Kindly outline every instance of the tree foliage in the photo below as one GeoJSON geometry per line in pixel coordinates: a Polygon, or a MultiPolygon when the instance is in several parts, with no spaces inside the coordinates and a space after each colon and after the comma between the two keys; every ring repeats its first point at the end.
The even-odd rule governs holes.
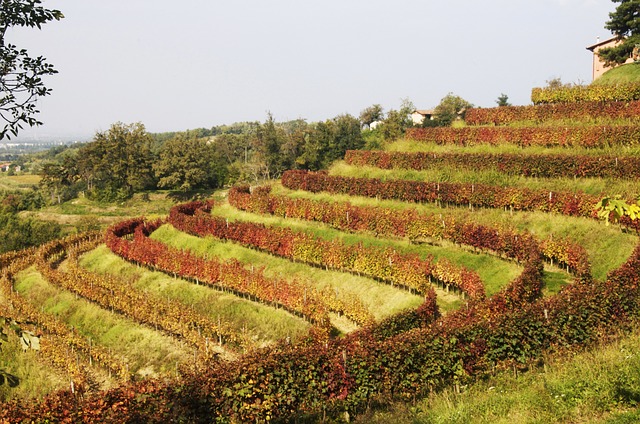
{"type": "Polygon", "coordinates": [[[80,149],[78,156],[78,174],[85,182],[90,195],[94,195],[98,199],[110,201],[129,198],[135,191],[154,186],[151,148],[152,138],[146,131],[144,125],[140,123],[131,124],[115,123],[107,132],[100,132],[95,135],[93,142],[80,149]]]}
{"type": "Polygon", "coordinates": [[[627,217],[634,222],[640,215],[640,197],[636,198],[636,203],[628,203],[618,195],[611,197],[608,196],[603,198],[596,204],[595,208],[597,211],[599,218],[605,221],[608,226],[610,222],[618,223],[623,217],[627,217]]]}
{"type": "Polygon", "coordinates": [[[193,136],[179,135],[164,144],[157,160],[153,165],[155,176],[158,180],[157,187],[188,191],[198,188],[213,188],[220,187],[224,181],[224,177],[219,174],[222,167],[220,156],[215,152],[213,147],[203,140],[193,136]]]}
{"type": "Polygon", "coordinates": [[[457,119],[464,119],[464,117],[466,110],[473,107],[471,103],[452,93],[448,93],[434,109],[435,120],[442,126],[448,126],[457,119]]]}
{"type": "Polygon", "coordinates": [[[599,57],[604,60],[607,65],[620,64],[625,63],[629,58],[635,46],[640,44],[640,0],[611,0],[615,3],[620,3],[614,12],[609,13],[610,20],[606,22],[605,28],[610,30],[621,42],[618,46],[604,48],[598,51],[599,57]]]}
{"type": "Polygon", "coordinates": [[[501,95],[497,98],[496,102],[499,107],[511,106],[511,104],[508,100],[508,95],[501,93],[501,95]]]}
{"type": "Polygon", "coordinates": [[[411,115],[416,109],[413,103],[408,99],[403,99],[399,110],[395,110],[393,109],[389,111],[380,128],[380,130],[385,140],[394,140],[404,135],[405,130],[413,125],[411,115]]]}
{"type": "Polygon", "coordinates": [[[6,207],[6,197],[1,208],[0,206],[0,253],[21,249],[32,246],[36,246],[61,236],[61,226],[57,223],[37,220],[33,218],[23,218],[19,217],[12,206],[6,207]]]}
{"type": "Polygon", "coordinates": [[[51,10],[40,6],[42,0],[0,0],[0,84],[2,91],[0,95],[0,116],[4,124],[0,131],[0,139],[16,136],[24,125],[33,126],[42,124],[35,118],[39,112],[36,108],[36,101],[40,98],[50,94],[51,90],[45,86],[41,77],[58,73],[42,56],[30,57],[27,51],[7,42],[5,38],[7,30],[13,27],[27,27],[40,29],[42,25],[52,20],[59,20],[64,17],[59,10],[51,10]]]}
{"type": "Polygon", "coordinates": [[[374,104],[368,107],[361,111],[359,118],[362,124],[367,126],[376,121],[379,121],[383,119],[384,115],[383,111],[383,107],[379,104],[374,104]]]}

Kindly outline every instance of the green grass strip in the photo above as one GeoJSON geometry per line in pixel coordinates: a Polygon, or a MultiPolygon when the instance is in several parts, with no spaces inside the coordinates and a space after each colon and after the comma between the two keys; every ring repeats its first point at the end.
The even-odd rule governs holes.
{"type": "Polygon", "coordinates": [[[151,238],[162,242],[172,247],[177,248],[187,249],[201,255],[210,255],[224,259],[230,259],[234,258],[250,266],[265,267],[265,275],[299,280],[320,289],[330,287],[336,291],[338,296],[342,293],[346,294],[350,293],[358,297],[372,313],[377,320],[384,318],[409,308],[415,308],[422,303],[422,297],[414,295],[402,290],[383,284],[377,283],[371,279],[334,271],[328,271],[276,257],[228,242],[221,242],[211,238],[200,238],[183,233],[168,225],[164,225],[152,233],[151,238]]]}
{"type": "Polygon", "coordinates": [[[32,267],[16,275],[16,290],[33,303],[40,306],[45,312],[54,314],[94,342],[127,359],[130,372],[136,373],[140,376],[156,376],[160,374],[170,375],[175,374],[176,364],[191,360],[191,348],[185,348],[177,341],[152,329],[140,325],[120,315],[101,308],[92,303],[51,285],[32,267]]]}
{"type": "Polygon", "coordinates": [[[240,298],[232,294],[219,292],[206,286],[197,285],[179,278],[174,278],[163,273],[136,266],[115,255],[106,246],[102,245],[83,255],[80,261],[80,265],[90,271],[102,274],[108,274],[131,280],[134,287],[153,296],[177,300],[196,309],[200,313],[229,324],[240,334],[247,333],[255,346],[263,346],[287,337],[294,339],[307,334],[309,327],[307,322],[280,309],[276,309],[240,298]]]}
{"type": "Polygon", "coordinates": [[[318,200],[348,202],[360,206],[377,206],[397,210],[412,208],[425,213],[438,213],[451,216],[460,221],[468,220],[484,225],[513,227],[521,231],[528,231],[542,239],[550,237],[567,237],[580,244],[586,249],[590,259],[593,278],[604,280],[608,272],[619,267],[629,256],[637,244],[637,237],[633,234],[622,233],[617,226],[607,226],[601,222],[590,219],[547,214],[540,212],[518,212],[508,213],[501,210],[489,209],[475,209],[471,211],[467,208],[452,207],[448,208],[441,208],[432,204],[408,204],[400,201],[386,200],[378,201],[374,199],[362,197],[323,193],[315,194],[301,190],[293,191],[284,188],[279,184],[273,184],[273,193],[318,200]]]}

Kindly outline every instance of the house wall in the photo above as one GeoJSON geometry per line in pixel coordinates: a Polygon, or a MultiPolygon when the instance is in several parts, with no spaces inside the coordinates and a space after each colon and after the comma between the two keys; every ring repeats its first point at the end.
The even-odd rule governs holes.
{"type": "MultiPolygon", "coordinates": [[[[593,62],[592,79],[594,80],[598,78],[605,72],[610,69],[614,68],[614,66],[607,67],[597,54],[600,49],[607,47],[613,47],[621,43],[619,41],[613,38],[609,43],[604,43],[593,48],[593,62]]],[[[629,58],[625,63],[629,63],[633,62],[633,58],[629,58]]]]}
{"type": "Polygon", "coordinates": [[[415,112],[411,114],[411,118],[414,125],[421,125],[425,118],[425,116],[419,113],[415,112]]]}

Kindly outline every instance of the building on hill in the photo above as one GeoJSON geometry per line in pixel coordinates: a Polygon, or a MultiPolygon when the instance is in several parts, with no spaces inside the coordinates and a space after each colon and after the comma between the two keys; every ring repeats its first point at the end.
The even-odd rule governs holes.
{"type": "Polygon", "coordinates": [[[430,109],[431,110],[415,110],[411,115],[412,122],[416,125],[421,125],[425,119],[430,120],[434,119],[434,110],[430,109]]]}
{"type": "MultiPolygon", "coordinates": [[[[593,53],[592,72],[592,80],[595,80],[608,70],[620,65],[606,66],[603,60],[597,54],[600,49],[607,47],[613,47],[621,43],[621,41],[618,37],[614,37],[603,41],[599,41],[599,37],[596,44],[587,47],[585,48],[593,53]]],[[[633,58],[629,57],[625,63],[629,63],[633,62],[633,58]]]]}

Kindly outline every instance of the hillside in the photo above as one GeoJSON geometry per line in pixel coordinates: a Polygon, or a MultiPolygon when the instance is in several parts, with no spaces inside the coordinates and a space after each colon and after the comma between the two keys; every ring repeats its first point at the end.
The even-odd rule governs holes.
{"type": "MultiPolygon", "coordinates": [[[[639,102],[592,105],[586,102],[469,110],[466,127],[413,129],[380,151],[351,150],[326,172],[286,171],[279,180],[258,187],[236,186],[204,201],[181,203],[162,197],[163,212],[149,203],[144,210],[156,218],[135,218],[114,207],[107,233],[74,234],[36,249],[1,255],[0,316],[7,317],[0,369],[21,381],[16,390],[0,385],[5,402],[0,419],[14,420],[137,421],[240,422],[341,420],[356,416],[374,419],[378,407],[427,398],[391,420],[437,420],[419,408],[439,410],[451,398],[466,404],[465,395],[495,390],[480,382],[493,377],[501,390],[521,390],[521,380],[507,381],[509,373],[549,381],[561,406],[545,417],[550,421],[567,422],[621,416],[636,407],[640,387],[634,379],[600,405],[582,405],[589,398],[544,373],[548,367],[561,370],[561,358],[597,345],[637,324],[640,305],[638,224],[625,216],[610,226],[597,219],[596,205],[603,197],[618,195],[630,203],[640,190],[637,180],[639,102]],[[19,338],[32,341],[21,355],[19,338]],[[44,398],[47,403],[31,405],[30,397],[44,398]]],[[[52,208],[48,213],[83,215],[97,206],[85,200],[52,208]]],[[[501,413],[487,407],[485,420],[517,420],[515,402],[506,401],[501,413]]],[[[460,415],[462,422],[472,417],[476,404],[460,415]]]]}
{"type": "Polygon", "coordinates": [[[634,83],[640,82],[640,64],[634,63],[630,63],[612,69],[606,72],[592,83],[594,85],[602,85],[619,84],[634,83]]]}

